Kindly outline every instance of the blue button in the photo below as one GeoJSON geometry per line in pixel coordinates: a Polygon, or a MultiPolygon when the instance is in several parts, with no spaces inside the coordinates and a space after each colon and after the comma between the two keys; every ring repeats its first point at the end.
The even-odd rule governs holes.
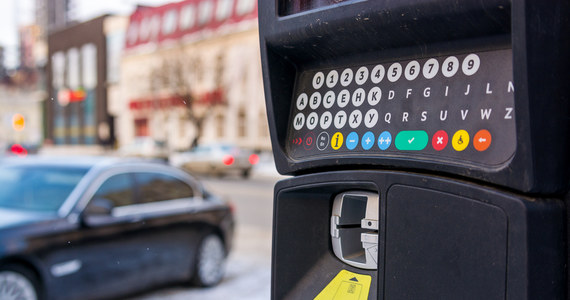
{"type": "Polygon", "coordinates": [[[368,150],[371,149],[375,142],[375,138],[373,133],[369,131],[364,134],[362,138],[361,144],[364,150],[368,150]]]}
{"type": "Polygon", "coordinates": [[[391,144],[392,140],[392,136],[391,135],[388,131],[385,131],[381,133],[378,139],[378,146],[381,150],[385,150],[388,149],[391,144]]]}
{"type": "Polygon", "coordinates": [[[358,135],[356,132],[352,132],[347,136],[346,141],[346,147],[350,150],[354,150],[358,144],[358,135]]]}

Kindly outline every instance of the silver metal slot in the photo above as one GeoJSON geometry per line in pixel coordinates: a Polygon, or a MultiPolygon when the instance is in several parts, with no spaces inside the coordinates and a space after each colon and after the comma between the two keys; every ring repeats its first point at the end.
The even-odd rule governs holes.
{"type": "Polygon", "coordinates": [[[377,194],[361,191],[351,191],[342,193],[336,196],[334,200],[331,221],[331,235],[333,251],[337,257],[347,264],[364,269],[377,269],[378,245],[379,198],[377,194]]]}

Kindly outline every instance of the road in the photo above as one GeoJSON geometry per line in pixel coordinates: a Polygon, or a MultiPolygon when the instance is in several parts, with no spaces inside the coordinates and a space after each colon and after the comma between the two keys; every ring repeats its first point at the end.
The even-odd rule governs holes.
{"type": "Polygon", "coordinates": [[[224,280],[216,287],[207,289],[181,286],[175,286],[149,292],[131,299],[142,300],[156,300],[161,299],[176,300],[189,299],[212,300],[231,300],[235,299],[262,300],[270,299],[270,278],[272,214],[273,188],[277,180],[277,176],[255,176],[251,179],[245,180],[236,177],[214,178],[200,178],[208,190],[231,201],[236,207],[236,232],[233,250],[229,257],[224,280]]]}

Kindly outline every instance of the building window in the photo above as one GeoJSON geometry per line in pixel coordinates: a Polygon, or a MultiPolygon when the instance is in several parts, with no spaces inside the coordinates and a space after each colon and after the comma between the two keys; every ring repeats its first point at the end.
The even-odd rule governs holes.
{"type": "Polygon", "coordinates": [[[168,35],[172,33],[176,30],[177,18],[177,11],[175,10],[170,10],[164,15],[163,19],[163,23],[162,32],[164,35],[168,35]]]}
{"type": "Polygon", "coordinates": [[[142,136],[149,136],[149,130],[148,123],[148,119],[135,119],[135,136],[139,137],[142,136]]]}
{"type": "Polygon", "coordinates": [[[224,123],[225,119],[223,114],[221,113],[219,113],[216,117],[216,121],[217,137],[219,138],[223,138],[224,136],[224,123]]]}
{"type": "Polygon", "coordinates": [[[213,2],[210,0],[204,0],[199,4],[198,13],[198,26],[202,26],[211,21],[213,13],[213,7],[214,9],[213,2]]]}
{"type": "Polygon", "coordinates": [[[194,26],[195,25],[196,17],[196,11],[194,5],[190,4],[183,7],[180,14],[180,26],[181,30],[186,30],[194,26]]]}
{"type": "Polygon", "coordinates": [[[221,22],[229,18],[232,12],[232,11],[234,0],[218,0],[216,11],[216,20],[221,22]]]}
{"type": "Polygon", "coordinates": [[[55,89],[60,89],[64,87],[65,78],[64,73],[65,75],[65,56],[63,52],[57,52],[52,55],[52,84],[55,89]]]}
{"type": "Polygon", "coordinates": [[[137,42],[138,36],[138,23],[136,22],[134,22],[130,24],[130,25],[127,32],[127,37],[128,41],[130,44],[134,44],[137,42]]]}
{"type": "Polygon", "coordinates": [[[140,41],[146,41],[149,39],[151,32],[151,24],[150,19],[149,17],[145,17],[141,22],[139,30],[139,37],[140,41]]]}
{"type": "Polygon", "coordinates": [[[94,89],[97,85],[97,49],[93,42],[85,45],[81,47],[82,69],[83,88],[87,89],[94,89]]]}
{"type": "Polygon", "coordinates": [[[264,112],[260,112],[258,123],[260,132],[259,131],[259,136],[263,137],[267,137],[269,136],[269,132],[268,121],[265,113],[264,112]]]}
{"type": "Polygon", "coordinates": [[[242,16],[247,14],[253,12],[256,2],[255,0],[238,0],[236,10],[237,15],[242,16]]]}
{"type": "Polygon", "coordinates": [[[77,48],[70,48],[67,53],[67,83],[68,87],[74,90],[79,88],[80,84],[79,82],[80,78],[80,61],[79,52],[77,48]]]}
{"type": "Polygon", "coordinates": [[[247,125],[246,114],[244,109],[240,109],[238,115],[238,137],[241,138],[246,137],[247,131],[247,125]]]}

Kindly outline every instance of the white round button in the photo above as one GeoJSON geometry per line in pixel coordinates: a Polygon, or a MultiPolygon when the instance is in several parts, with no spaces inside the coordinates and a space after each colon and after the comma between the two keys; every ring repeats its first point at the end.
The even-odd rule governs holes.
{"type": "Polygon", "coordinates": [[[296,102],[297,109],[301,111],[302,110],[307,106],[308,102],[308,97],[306,93],[303,93],[299,95],[296,102]]]}
{"type": "Polygon", "coordinates": [[[299,130],[303,128],[305,121],[305,117],[303,113],[298,113],[295,117],[293,121],[293,125],[295,129],[295,130],[299,130]]]}
{"type": "Polygon", "coordinates": [[[366,98],[364,89],[360,88],[359,88],[355,90],[352,96],[352,104],[356,107],[358,107],[363,104],[366,98]]]}
{"type": "Polygon", "coordinates": [[[332,91],[329,91],[324,95],[323,100],[323,106],[328,109],[329,108],[331,108],[336,100],[335,95],[336,94],[332,91]]]}
{"type": "Polygon", "coordinates": [[[373,106],[377,105],[380,101],[382,96],[382,92],[380,88],[378,87],[374,87],[369,91],[368,96],[368,101],[369,105],[373,106]]]}
{"type": "Polygon", "coordinates": [[[314,75],[312,83],[314,89],[319,89],[321,88],[323,84],[325,79],[324,77],[324,73],[322,72],[318,72],[314,75]]]}
{"type": "Polygon", "coordinates": [[[404,74],[406,79],[409,81],[411,81],[417,78],[420,72],[420,66],[419,62],[418,62],[414,60],[414,61],[409,62],[406,67],[405,70],[404,74]]]}
{"type": "Polygon", "coordinates": [[[345,87],[349,85],[352,82],[353,78],[353,74],[354,76],[352,69],[348,68],[342,72],[340,80],[341,81],[341,85],[345,87]]]}
{"type": "Polygon", "coordinates": [[[320,106],[321,100],[321,94],[318,92],[314,92],[311,96],[310,100],[309,101],[310,108],[314,110],[315,109],[316,109],[320,106]]]}
{"type": "Polygon", "coordinates": [[[423,70],[423,75],[426,79],[430,79],[434,78],[437,74],[439,70],[439,63],[436,59],[432,58],[428,60],[424,63],[423,70]]]}
{"type": "Polygon", "coordinates": [[[336,70],[333,70],[329,72],[326,78],[326,84],[328,88],[333,88],[337,83],[339,78],[338,73],[336,70]]]}
{"type": "Polygon", "coordinates": [[[363,84],[367,81],[369,73],[368,68],[363,66],[358,69],[356,73],[355,80],[358,85],[362,85],[363,84]]]}
{"type": "Polygon", "coordinates": [[[354,110],[351,114],[349,120],[349,126],[354,129],[358,127],[361,124],[362,120],[362,114],[360,110],[354,110]]]}
{"type": "Polygon", "coordinates": [[[451,57],[446,58],[443,63],[442,66],[442,74],[446,77],[451,77],[455,75],[459,68],[459,63],[458,59],[454,56],[449,56],[451,57]]]}
{"type": "Polygon", "coordinates": [[[329,128],[332,123],[333,120],[332,115],[329,111],[325,111],[327,112],[324,112],[320,119],[320,125],[323,130],[325,130],[329,128]]]}
{"type": "Polygon", "coordinates": [[[347,116],[346,112],[341,110],[335,116],[334,120],[334,124],[337,129],[341,129],[345,125],[347,120],[347,116]]]}
{"type": "Polygon", "coordinates": [[[402,73],[402,67],[400,63],[394,63],[389,67],[387,77],[390,82],[395,82],[401,77],[402,73]]]}
{"type": "Polygon", "coordinates": [[[307,128],[310,130],[312,130],[319,124],[318,119],[318,115],[316,112],[311,112],[307,118],[307,128]]]}
{"type": "Polygon", "coordinates": [[[380,83],[384,77],[385,75],[385,68],[381,65],[377,65],[372,69],[371,76],[371,81],[376,84],[380,83]]]}
{"type": "Polygon", "coordinates": [[[343,108],[349,103],[350,99],[350,93],[348,90],[344,89],[338,94],[337,99],[337,103],[340,108],[343,108]]]}
{"type": "Polygon", "coordinates": [[[377,110],[375,109],[370,109],[366,114],[364,118],[365,127],[370,128],[374,127],[377,123],[379,118],[379,114],[377,110]]]}
{"type": "Polygon", "coordinates": [[[480,59],[478,55],[474,54],[469,54],[463,61],[462,66],[462,70],[465,75],[470,76],[474,74],[478,71],[480,64],[480,59]]]}

